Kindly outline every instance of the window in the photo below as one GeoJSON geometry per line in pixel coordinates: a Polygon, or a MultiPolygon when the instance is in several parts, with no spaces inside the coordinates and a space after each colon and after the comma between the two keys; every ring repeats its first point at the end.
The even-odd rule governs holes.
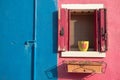
{"type": "Polygon", "coordinates": [[[107,50],[107,36],[106,19],[106,10],[105,8],[93,9],[65,9],[63,8],[59,10],[58,28],[58,51],[79,51],[78,46],[78,41],[82,41],[87,40],[89,41],[89,47],[88,52],[91,51],[102,52],[106,52],[107,50]]]}

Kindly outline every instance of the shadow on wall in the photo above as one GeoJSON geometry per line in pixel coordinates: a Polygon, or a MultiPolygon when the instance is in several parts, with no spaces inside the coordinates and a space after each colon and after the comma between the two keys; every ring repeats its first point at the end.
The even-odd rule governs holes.
{"type": "MultiPolygon", "coordinates": [[[[53,25],[52,30],[53,28],[52,33],[52,39],[53,43],[52,41],[53,45],[52,43],[53,51],[52,49],[53,53],[55,53],[56,55],[57,51],[58,48],[57,45],[58,38],[57,40],[58,36],[58,27],[57,29],[58,21],[58,12],[56,11],[54,11],[52,15],[52,27],[53,25]]],[[[55,65],[49,68],[45,71],[45,75],[46,75],[48,79],[52,80],[53,79],[57,79],[58,77],[57,69],[57,65],[55,65]]]]}
{"type": "Polygon", "coordinates": [[[56,69],[57,71],[57,66],[56,65],[52,67],[51,67],[45,71],[45,73],[48,79],[55,79],[59,76],[57,76],[57,72],[56,69]]]}
{"type": "Polygon", "coordinates": [[[66,67],[66,65],[64,64],[62,64],[57,67],[56,65],[52,67],[51,67],[45,71],[45,73],[48,79],[53,79],[57,78],[64,79],[70,79],[73,80],[71,79],[76,80],[85,80],[90,77],[94,75],[95,74],[87,73],[68,73],[66,67]],[[60,72],[58,77],[58,74],[57,76],[56,70],[61,70],[58,72],[60,72]]]}
{"type": "Polygon", "coordinates": [[[53,40],[53,53],[57,53],[58,45],[57,47],[58,35],[58,11],[54,11],[52,17],[53,21],[52,19],[53,25],[52,24],[53,28],[53,32],[52,30],[53,34],[52,32],[53,39],[52,42],[53,40]]]}
{"type": "Polygon", "coordinates": [[[68,73],[67,70],[67,66],[64,64],[62,64],[58,66],[58,70],[61,70],[58,72],[60,72],[58,77],[61,79],[70,79],[73,80],[71,79],[76,80],[85,80],[95,74],[87,73],[68,73]]]}

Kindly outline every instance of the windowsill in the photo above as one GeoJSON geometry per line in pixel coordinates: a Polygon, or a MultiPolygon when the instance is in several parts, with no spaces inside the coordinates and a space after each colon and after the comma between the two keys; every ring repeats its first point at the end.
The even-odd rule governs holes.
{"type": "MultiPolygon", "coordinates": [[[[73,47],[69,50],[72,51],[76,51],[80,52],[80,51],[78,47],[73,47]]],[[[94,51],[94,48],[88,48],[88,53],[90,51],[94,51]]]]}
{"type": "Polygon", "coordinates": [[[66,52],[61,52],[61,57],[102,57],[100,58],[105,57],[106,57],[106,53],[104,52],[90,51],[82,52],[84,51],[64,51],[66,52]]]}

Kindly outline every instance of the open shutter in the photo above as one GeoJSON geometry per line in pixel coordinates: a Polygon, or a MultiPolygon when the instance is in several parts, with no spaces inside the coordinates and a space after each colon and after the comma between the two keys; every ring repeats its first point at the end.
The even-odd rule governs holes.
{"type": "Polygon", "coordinates": [[[58,51],[64,51],[68,50],[68,10],[66,9],[61,9],[59,10],[58,19],[58,51]]]}
{"type": "Polygon", "coordinates": [[[100,9],[99,12],[99,28],[100,32],[99,30],[100,34],[99,32],[99,38],[100,48],[100,52],[105,52],[107,49],[107,34],[106,21],[106,9],[100,9]]]}
{"type": "Polygon", "coordinates": [[[97,51],[98,51],[98,10],[95,10],[94,13],[94,50],[97,51]]]}

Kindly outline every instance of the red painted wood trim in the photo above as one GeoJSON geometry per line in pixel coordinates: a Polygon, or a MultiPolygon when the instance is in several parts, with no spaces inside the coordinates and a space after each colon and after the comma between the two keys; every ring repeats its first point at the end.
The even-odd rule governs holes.
{"type": "Polygon", "coordinates": [[[68,50],[68,10],[66,9],[60,9],[59,12],[60,10],[59,14],[58,23],[58,51],[63,51],[68,50]],[[61,34],[62,31],[62,36],[61,34]]]}
{"type": "Polygon", "coordinates": [[[64,16],[65,19],[64,23],[65,35],[64,34],[65,41],[64,39],[65,43],[64,41],[65,45],[64,48],[66,48],[64,49],[68,51],[69,47],[68,43],[69,45],[69,30],[68,26],[69,22],[69,13],[67,9],[66,8],[64,16]]]}
{"type": "Polygon", "coordinates": [[[70,49],[70,26],[71,14],[70,10],[68,10],[68,52],[70,49]]]}
{"type": "Polygon", "coordinates": [[[98,51],[98,31],[99,33],[98,28],[98,10],[95,10],[94,13],[94,47],[95,51],[98,51]]]}
{"type": "Polygon", "coordinates": [[[100,14],[100,50],[101,52],[105,52],[107,49],[107,35],[106,22],[106,16],[105,9],[101,9],[99,10],[100,14]]]}

